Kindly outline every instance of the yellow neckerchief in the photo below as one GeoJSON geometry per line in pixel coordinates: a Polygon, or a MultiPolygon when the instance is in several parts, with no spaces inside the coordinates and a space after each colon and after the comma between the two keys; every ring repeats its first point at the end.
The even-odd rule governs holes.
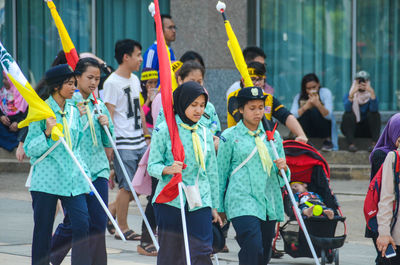
{"type": "Polygon", "coordinates": [[[262,132],[261,129],[258,129],[255,133],[249,130],[248,133],[250,135],[254,137],[255,137],[255,141],[258,152],[259,155],[263,166],[264,171],[269,173],[270,174],[272,166],[272,161],[267,148],[259,136],[260,133],[262,132]]]}
{"type": "Polygon", "coordinates": [[[194,150],[196,160],[198,164],[200,164],[204,171],[205,169],[204,156],[199,136],[197,133],[198,125],[196,124],[195,126],[191,127],[183,123],[180,123],[180,124],[183,128],[191,131],[192,133],[193,148],[194,150]]]}
{"type": "Polygon", "coordinates": [[[98,146],[97,139],[96,135],[95,130],[92,113],[91,112],[89,106],[90,99],[85,99],[87,100],[83,100],[83,103],[85,107],[88,120],[89,125],[92,138],[92,143],[93,141],[94,146],[98,146]]]}
{"type": "Polygon", "coordinates": [[[68,122],[66,118],[66,112],[59,110],[60,115],[61,113],[62,118],[64,134],[66,139],[66,141],[71,150],[72,150],[72,145],[70,132],[68,122]]]}

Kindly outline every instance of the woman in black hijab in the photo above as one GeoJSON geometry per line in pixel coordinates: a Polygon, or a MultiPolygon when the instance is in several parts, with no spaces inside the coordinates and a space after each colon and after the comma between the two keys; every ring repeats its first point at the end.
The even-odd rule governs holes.
{"type": "Polygon", "coordinates": [[[162,189],[168,184],[174,174],[182,173],[182,182],[184,190],[185,211],[191,259],[191,264],[212,265],[210,255],[212,251],[212,222],[221,222],[216,210],[219,204],[218,183],[218,173],[212,133],[198,122],[203,114],[208,100],[208,96],[204,88],[196,82],[187,82],[178,87],[173,94],[175,116],[181,141],[185,152],[185,162],[174,161],[171,149],[171,142],[167,124],[164,122],[157,128],[153,132],[151,147],[148,164],[148,171],[150,175],[159,179],[153,202],[157,222],[160,247],[158,254],[157,264],[185,264],[185,252],[182,229],[179,196],[167,203],[159,203],[155,202],[162,189]]]}

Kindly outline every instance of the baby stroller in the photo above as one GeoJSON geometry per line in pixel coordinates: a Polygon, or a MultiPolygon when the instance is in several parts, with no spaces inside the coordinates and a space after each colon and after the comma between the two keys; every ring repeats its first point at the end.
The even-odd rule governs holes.
{"type": "MultiPolygon", "coordinates": [[[[334,263],[339,264],[339,248],[343,246],[347,233],[345,219],[342,214],[336,198],[329,187],[330,175],[330,170],[326,161],[318,151],[313,147],[307,144],[291,140],[283,142],[287,163],[291,171],[291,181],[297,181],[307,183],[309,191],[319,194],[326,205],[334,211],[335,215],[334,219],[330,220],[324,216],[315,216],[307,218],[302,217],[306,226],[317,255],[321,258],[321,264],[334,263]],[[335,237],[335,233],[338,222],[342,222],[344,226],[344,235],[335,237]]],[[[313,257],[310,250],[303,232],[299,226],[295,216],[293,207],[287,191],[285,187],[282,193],[284,202],[285,213],[290,219],[279,228],[279,232],[283,240],[284,246],[284,252],[295,258],[300,257],[313,257]]],[[[277,234],[275,241],[278,237],[277,234]]]]}

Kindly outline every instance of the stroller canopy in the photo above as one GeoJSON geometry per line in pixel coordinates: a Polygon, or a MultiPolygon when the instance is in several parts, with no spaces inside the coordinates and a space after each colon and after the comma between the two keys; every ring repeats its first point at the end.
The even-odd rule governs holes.
{"type": "Polygon", "coordinates": [[[315,166],[321,166],[323,172],[329,183],[330,177],[330,172],[329,165],[320,153],[313,147],[307,144],[300,142],[292,140],[283,141],[283,145],[286,157],[286,161],[291,171],[291,181],[298,181],[306,183],[310,183],[312,180],[312,176],[313,170],[315,166]]]}

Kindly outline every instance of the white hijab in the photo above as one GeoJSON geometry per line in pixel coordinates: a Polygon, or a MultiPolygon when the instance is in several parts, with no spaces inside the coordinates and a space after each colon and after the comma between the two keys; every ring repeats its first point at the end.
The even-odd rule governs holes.
{"type": "MultiPolygon", "coordinates": [[[[360,107],[358,106],[365,104],[369,101],[371,97],[371,93],[367,91],[361,92],[357,90],[354,94],[352,106],[352,109],[356,117],[356,122],[359,123],[361,119],[360,112],[360,107]]],[[[350,89],[350,95],[357,87],[357,82],[358,81],[354,80],[352,85],[350,89]]],[[[367,86],[371,85],[370,84],[370,81],[367,81],[367,86]]]]}

